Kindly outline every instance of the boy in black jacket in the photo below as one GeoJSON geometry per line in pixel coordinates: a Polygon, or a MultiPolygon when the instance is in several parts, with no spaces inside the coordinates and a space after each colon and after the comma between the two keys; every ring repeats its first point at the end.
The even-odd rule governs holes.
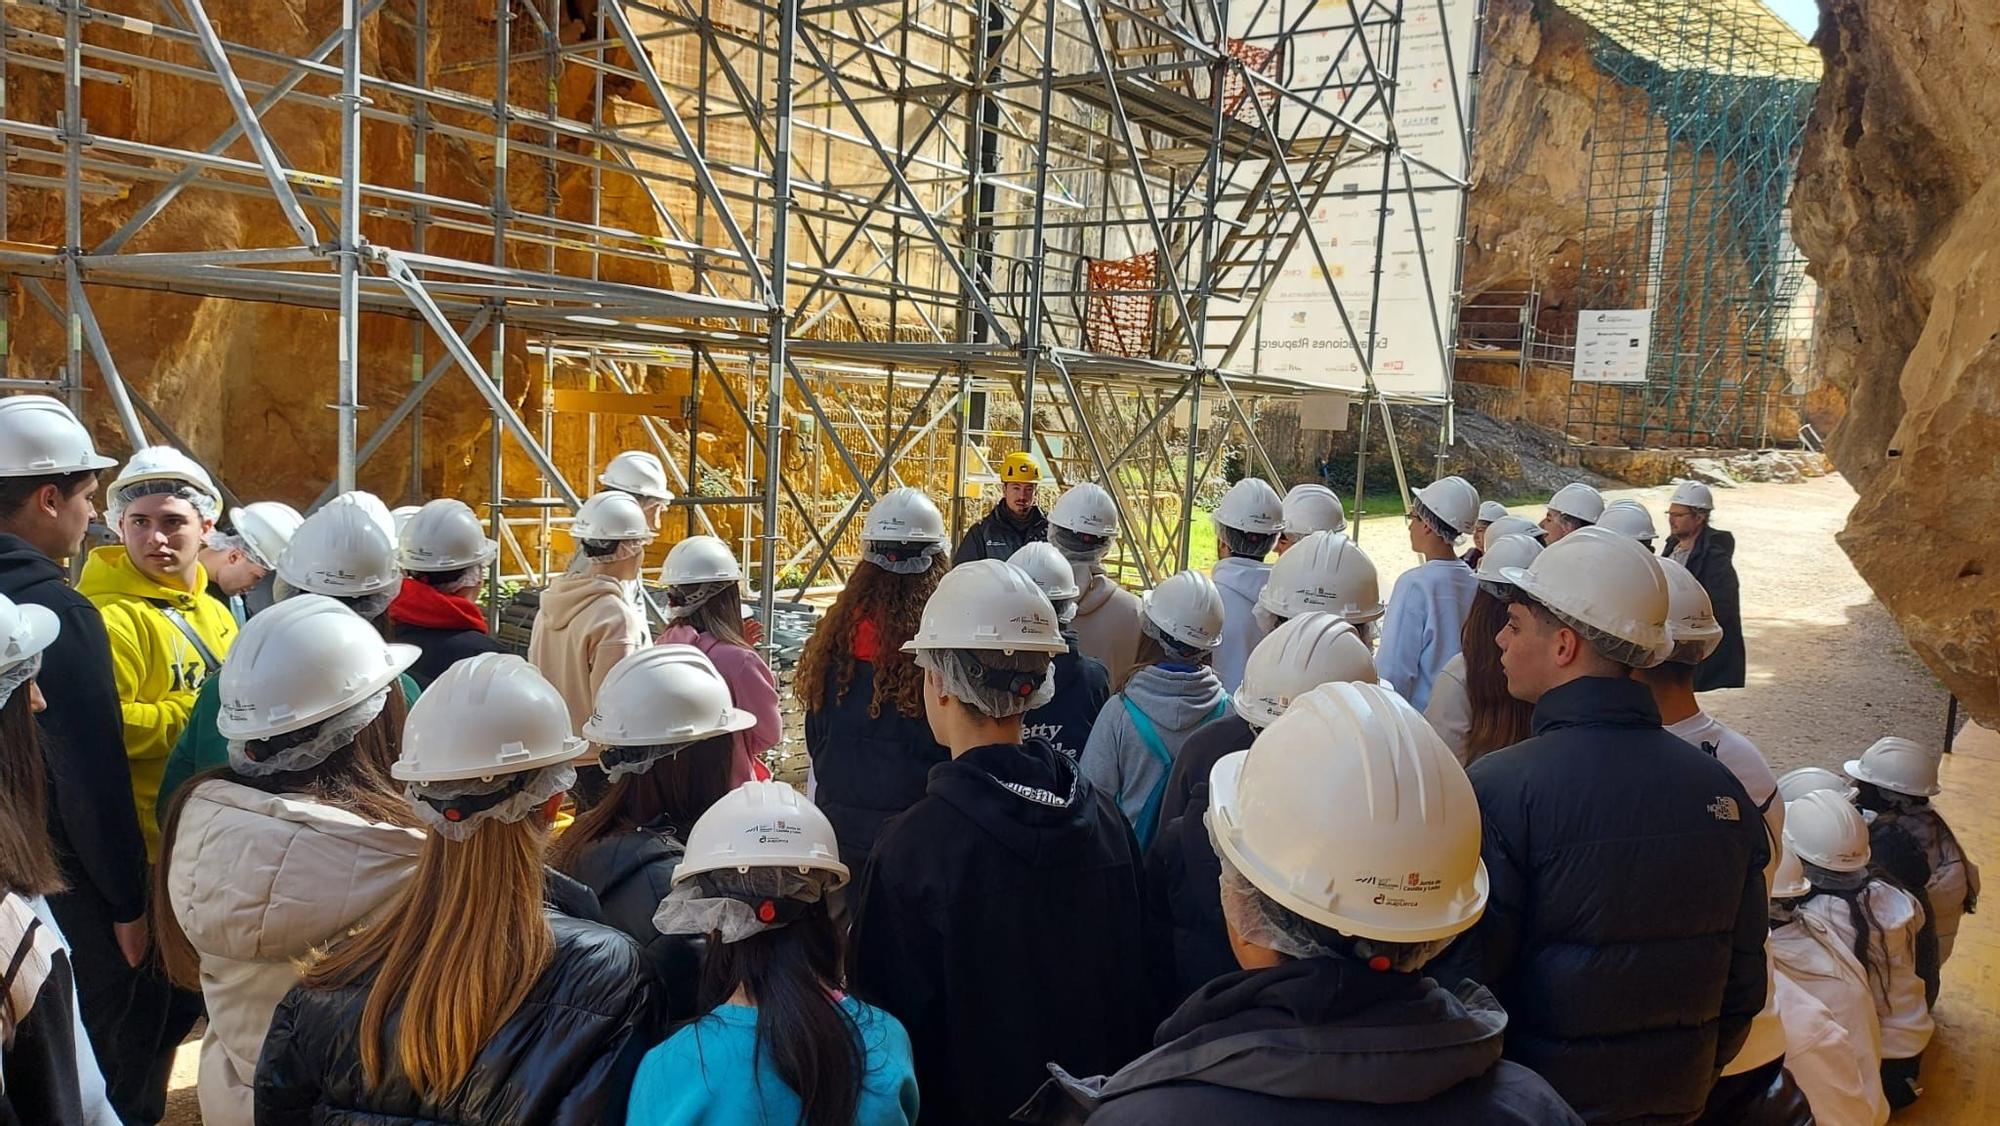
{"type": "Polygon", "coordinates": [[[1048,1059],[1083,1074],[1111,1070],[1144,1050],[1155,1015],[1141,921],[1140,868],[1135,839],[1108,796],[1094,790],[1068,759],[1043,742],[1021,743],[1022,713],[1046,700],[1051,655],[1065,650],[1052,605],[1022,572],[998,560],[980,560],[951,570],[926,605],[918,634],[907,646],[924,670],[927,722],[953,759],[932,769],[926,796],[892,821],[878,839],[854,909],[851,981],[857,994],[895,1015],[909,1031],[926,1118],[958,1124],[1003,1123],[1041,1084],[1048,1059]]]}

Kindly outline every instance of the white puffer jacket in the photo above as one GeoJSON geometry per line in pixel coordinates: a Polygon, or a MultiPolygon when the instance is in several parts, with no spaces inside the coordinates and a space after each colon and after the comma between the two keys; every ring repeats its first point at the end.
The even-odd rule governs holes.
{"type": "Polygon", "coordinates": [[[419,831],[369,821],[349,812],[300,798],[276,796],[229,781],[209,780],[188,795],[169,860],[169,899],[176,918],[199,955],[208,1024],[201,1051],[198,1093],[203,1120],[211,1126],[251,1124],[254,1072],[274,1010],[298,978],[296,959],[386,907],[413,872],[425,836],[419,831]]]}

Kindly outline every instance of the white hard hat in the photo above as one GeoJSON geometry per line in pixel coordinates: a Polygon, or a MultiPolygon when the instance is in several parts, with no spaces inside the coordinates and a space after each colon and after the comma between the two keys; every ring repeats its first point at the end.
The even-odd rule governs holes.
{"type": "Polygon", "coordinates": [[[217,507],[223,499],[206,470],[174,446],[152,446],[138,451],[128,460],[107,492],[115,505],[118,493],[128,488],[149,481],[176,481],[190,485],[208,496],[217,507]]]}
{"type": "Polygon", "coordinates": [[[540,768],[575,759],[588,749],[588,742],[573,735],[568,710],[560,693],[527,660],[513,654],[483,653],[453,663],[427,688],[408,714],[400,756],[391,771],[394,779],[424,783],[484,779],[540,768]]]}
{"type": "Polygon", "coordinates": [[[1347,524],[1343,505],[1338,496],[1328,487],[1315,483],[1303,483],[1292,488],[1284,497],[1281,508],[1285,531],[1295,542],[1316,531],[1345,532],[1347,524]]]}
{"type": "Polygon", "coordinates": [[[1361,624],[1381,617],[1385,609],[1380,599],[1378,574],[1373,562],[1343,533],[1316,532],[1301,540],[1275,562],[1257,604],[1275,616],[1290,618],[1315,610],[1331,612],[1354,624],[1361,624]]]}
{"type": "Polygon", "coordinates": [[[1081,592],[1075,572],[1067,558],[1053,545],[1044,541],[1037,541],[1026,544],[1014,552],[1007,561],[1027,575],[1052,603],[1077,598],[1081,592]]]}
{"type": "Polygon", "coordinates": [[[385,643],[374,627],[332,598],[308,594],[288,598],[249,618],[220,669],[217,729],[226,740],[258,740],[296,731],[341,713],[388,687],[422,655],[417,646],[385,643]]]}
{"type": "Polygon", "coordinates": [[[928,495],[916,488],[906,486],[892,490],[881,496],[869,510],[864,521],[861,536],[862,541],[890,543],[943,543],[947,539],[942,514],[928,495]]]}
{"type": "Polygon", "coordinates": [[[588,498],[577,511],[570,527],[572,539],[615,542],[653,539],[656,533],[635,496],[622,491],[601,491],[588,498]]]}
{"type": "Polygon", "coordinates": [[[1651,514],[1638,502],[1628,499],[1620,499],[1611,502],[1605,506],[1596,525],[1641,542],[1651,541],[1658,536],[1651,514]]]}
{"type": "Polygon", "coordinates": [[[455,571],[474,566],[486,566],[498,558],[499,544],[488,538],[478,517],[470,507],[455,498],[440,498],[426,503],[403,525],[400,534],[399,562],[405,570],[427,572],[455,571]]]}
{"type": "Polygon", "coordinates": [[[1184,570],[1168,578],[1145,596],[1143,610],[1145,617],[1160,631],[1177,642],[1193,648],[1212,649],[1220,644],[1224,621],[1224,605],[1219,591],[1209,576],[1194,570],[1184,570]]]}
{"type": "Polygon", "coordinates": [[[1276,534],[1284,529],[1283,502],[1271,485],[1260,478],[1244,477],[1229,488],[1214,511],[1213,518],[1217,523],[1253,535],[1276,534]]]}
{"type": "Polygon", "coordinates": [[[1489,524],[1497,520],[1502,519],[1510,515],[1506,506],[1496,501],[1487,500],[1480,503],[1477,520],[1489,524]]]}
{"type": "Polygon", "coordinates": [[[379,499],[365,492],[342,493],[305,519],[282,550],[276,565],[280,578],[297,590],[348,599],[380,592],[395,586],[402,579],[392,534],[393,518],[379,499]]]}
{"type": "Polygon", "coordinates": [[[1067,653],[1068,645],[1061,634],[1056,613],[1041,589],[1020,569],[998,559],[980,559],[957,566],[945,574],[925,604],[916,634],[902,646],[902,651],[914,653],[923,650],[975,650],[1035,653],[1067,653]]]}
{"type": "Polygon", "coordinates": [[[1804,872],[1800,859],[1788,842],[1781,840],[1779,845],[1781,853],[1773,878],[1770,894],[1772,898],[1798,898],[1812,891],[1812,884],[1804,872]]]}
{"type": "Polygon", "coordinates": [[[1931,796],[1939,793],[1938,774],[1941,755],[1905,738],[1891,736],[1880,739],[1859,757],[1844,764],[1845,773],[1856,780],[1870,783],[1883,789],[1910,796],[1931,796]]]}
{"type": "Polygon", "coordinates": [[[1703,510],[1710,510],[1714,507],[1712,491],[1708,485],[1695,480],[1684,480],[1678,484],[1670,498],[1670,503],[1703,510]]]}
{"type": "Polygon", "coordinates": [[[1651,656],[1634,667],[1652,667],[1669,656],[1673,647],[1667,631],[1669,600],[1666,578],[1657,558],[1631,540],[1606,531],[1585,528],[1542,550],[1527,568],[1503,567],[1499,575],[1552,612],[1648,652],[1651,656]]]}
{"type": "Polygon", "coordinates": [[[1373,684],[1333,683],[1305,693],[1245,751],[1225,756],[1211,772],[1210,831],[1224,858],[1256,888],[1286,910],[1343,934],[1385,942],[1420,943],[1453,936],[1476,924],[1488,900],[1488,876],[1481,857],[1481,813],[1466,773],[1428,723],[1394,692],[1373,684]]]}
{"type": "Polygon", "coordinates": [[[421,506],[415,505],[403,505],[391,510],[393,526],[399,544],[403,531],[407,526],[409,521],[421,510],[421,506]]]}
{"type": "Polygon", "coordinates": [[[88,431],[62,402],[45,395],[15,395],[0,398],[0,477],[44,476],[110,468],[117,462],[96,452],[88,431]]]}
{"type": "Polygon", "coordinates": [[[15,667],[45,650],[60,633],[60,620],[54,612],[43,606],[32,603],[18,603],[0,594],[0,674],[15,667]]]}
{"type": "Polygon", "coordinates": [[[706,535],[693,535],[678,541],[668,552],[661,570],[661,582],[672,587],[702,583],[739,581],[744,577],[741,565],[727,544],[717,537],[706,535]]]}
{"type": "Polygon", "coordinates": [[[1858,791],[1847,778],[1831,770],[1817,766],[1801,766],[1778,777],[1777,782],[1780,799],[1788,803],[1816,790],[1831,790],[1836,792],[1845,800],[1851,800],[1857,796],[1858,791]]]}
{"type": "Polygon", "coordinates": [[[1079,534],[1098,537],[1114,537],[1118,531],[1118,513],[1114,499],[1104,487],[1092,482],[1083,482],[1072,486],[1058,498],[1048,515],[1050,524],[1079,534]]]}
{"type": "Polygon", "coordinates": [[[749,781],[726,794],[704,812],[689,832],[683,857],[676,866],[672,878],[675,886],[703,873],[758,868],[790,868],[831,872],[836,878],[835,888],[846,885],[850,871],[839,859],[837,839],[829,820],[816,806],[788,784],[774,781],[749,781]]]}
{"type": "Polygon", "coordinates": [[[1489,527],[1485,549],[1481,556],[1475,574],[1479,579],[1496,582],[1505,582],[1502,572],[1506,568],[1527,568],[1544,549],[1540,541],[1522,534],[1510,534],[1494,537],[1489,527]]]}
{"type": "Polygon", "coordinates": [[[624,451],[613,457],[599,478],[600,483],[608,488],[660,502],[672,501],[673,497],[668,485],[664,467],[658,456],[646,451],[624,451]]]}
{"type": "Polygon", "coordinates": [[[1486,530],[1486,537],[1489,544],[1496,538],[1508,535],[1526,535],[1540,543],[1547,535],[1539,525],[1525,518],[1508,514],[1493,521],[1486,530]]]}
{"type": "Polygon", "coordinates": [[[1574,482],[1562,487],[1552,496],[1546,507],[1550,510],[1589,523],[1595,523],[1601,516],[1606,505],[1599,491],[1584,483],[1574,482]]]}
{"type": "Polygon", "coordinates": [[[657,645],[637,650],[620,660],[607,672],[596,693],[594,713],[582,726],[582,737],[605,746],[642,746],[689,743],[754,727],[757,717],[733,706],[729,685],[702,651],[690,645],[657,645]]]}
{"type": "Polygon", "coordinates": [[[1447,476],[1417,490],[1414,495],[1415,500],[1450,527],[1456,534],[1454,543],[1472,531],[1478,518],[1480,502],[1477,490],[1460,476],[1447,476]]]}
{"type": "Polygon", "coordinates": [[[1867,825],[1858,809],[1831,790],[1814,790],[1786,806],[1783,839],[1803,862],[1838,872],[1851,872],[1865,869],[1870,859],[1870,844],[1867,825]]]}
{"type": "Polygon", "coordinates": [[[1675,647],[1674,659],[1689,664],[1697,664],[1709,657],[1722,642],[1725,631],[1716,619],[1709,594],[1685,566],[1668,557],[1659,557],[1657,561],[1666,580],[1669,598],[1668,633],[1675,647]]]}
{"type": "Polygon", "coordinates": [[[1296,698],[1325,683],[1340,681],[1374,684],[1380,678],[1369,649],[1351,624],[1332,614],[1315,610],[1290,619],[1278,626],[1255,646],[1248,658],[1240,686],[1232,697],[1235,710],[1245,721],[1260,729],[1276,721],[1296,698]]]}
{"type": "Polygon", "coordinates": [[[277,561],[304,520],[303,515],[289,505],[273,501],[261,501],[230,509],[229,520],[237,535],[241,537],[254,561],[268,569],[275,568],[277,561]]]}

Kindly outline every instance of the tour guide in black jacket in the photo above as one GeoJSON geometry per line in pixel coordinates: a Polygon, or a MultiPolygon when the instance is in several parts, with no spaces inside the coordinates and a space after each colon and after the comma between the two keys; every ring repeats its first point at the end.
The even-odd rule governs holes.
{"type": "Polygon", "coordinates": [[[991,512],[968,529],[953,556],[954,565],[987,558],[1005,561],[1028,542],[1045,541],[1048,537],[1048,520],[1042,510],[1034,503],[1040,477],[1040,468],[1027,453],[1017,452],[1007,455],[1001,472],[1003,495],[991,512]]]}
{"type": "Polygon", "coordinates": [[[1623,677],[1585,676],[1546,690],[1536,701],[1530,738],[1479,759],[1469,770],[1484,820],[1483,850],[1492,890],[1484,918],[1426,970],[1442,982],[1469,978],[1489,985],[1507,1010],[1506,1055],[1542,1074],[1588,1123],[1684,1123],[1699,1115],[1720,1067],[1736,1054],[1766,997],[1766,901],[1763,824],[1739,781],[1718,761],[1666,732],[1647,687],[1623,677]]]}

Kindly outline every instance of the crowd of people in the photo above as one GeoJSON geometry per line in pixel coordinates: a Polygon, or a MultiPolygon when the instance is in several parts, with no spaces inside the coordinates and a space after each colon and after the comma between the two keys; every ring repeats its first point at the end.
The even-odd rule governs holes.
{"type": "Polygon", "coordinates": [[[201,466],[170,447],[138,451],[102,497],[119,542],[92,550],[69,586],[109,460],[55,399],[15,395],[0,410],[0,1122],[157,1123],[175,1050],[203,1018],[198,1094],[204,1122],[785,1124],[1040,1123],[1879,1123],[1917,1097],[1942,964],[1979,891],[1978,871],[1936,809],[1937,750],[1888,737],[1840,766],[1774,774],[1754,745],[1703,711],[1698,693],[1745,680],[1733,543],[1698,482],[1674,491],[1663,545],[1645,508],[1568,484],[1531,524],[1448,476],[1414,492],[1408,546],[1420,559],[1387,597],[1330,490],[1238,481],[1214,512],[1220,561],[1129,593],[1106,566],[1123,521],[1111,492],[1078,483],[1043,514],[1034,459],[1007,457],[1000,503],[949,554],[945,517],[920,490],[886,492],[862,520],[860,558],[806,644],[793,678],[812,766],[803,791],[772,779],[763,757],[782,739],[778,688],[743,604],[744,568],[722,539],[681,537],[660,565],[668,628],[654,637],[641,601],[643,564],[672,496],[657,458],[620,453],[569,526],[577,557],[543,592],[525,658],[501,651],[475,599],[499,549],[470,508],[450,498],[395,512],[367,492],[343,493],[306,516],[271,500],[230,508],[201,466]]]}

